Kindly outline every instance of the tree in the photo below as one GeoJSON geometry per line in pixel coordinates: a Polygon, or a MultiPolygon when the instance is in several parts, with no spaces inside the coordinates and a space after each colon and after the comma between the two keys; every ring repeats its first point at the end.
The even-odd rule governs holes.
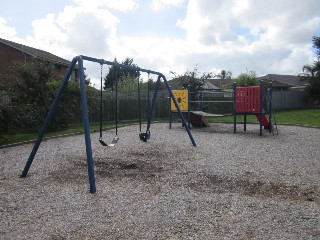
{"type": "MultiPolygon", "coordinates": [[[[104,89],[110,88],[113,90],[115,86],[115,81],[121,82],[122,80],[126,81],[130,78],[132,82],[133,81],[140,76],[140,72],[138,71],[139,67],[135,64],[133,62],[133,58],[126,58],[121,64],[126,66],[130,66],[136,69],[129,69],[125,67],[120,67],[116,65],[112,65],[109,69],[109,72],[104,79],[104,89]]],[[[118,64],[117,58],[116,60],[115,58],[114,63],[118,64]]]]}
{"type": "Polygon", "coordinates": [[[308,91],[312,100],[317,102],[317,104],[320,104],[320,37],[313,36],[312,40],[314,49],[317,57],[317,61],[315,61],[313,65],[304,65],[303,67],[303,71],[309,83],[308,91]]]}
{"type": "Polygon", "coordinates": [[[47,83],[52,80],[53,76],[53,70],[51,62],[38,58],[28,62],[24,63],[18,66],[17,70],[21,76],[21,80],[17,80],[15,84],[11,90],[12,99],[12,103],[10,107],[12,114],[11,118],[13,122],[12,127],[35,127],[39,126],[49,106],[51,97],[47,83]]]}
{"type": "Polygon", "coordinates": [[[258,81],[257,80],[257,76],[255,71],[247,71],[246,73],[242,73],[237,77],[236,82],[238,86],[253,86],[257,85],[258,81]]]}
{"type": "Polygon", "coordinates": [[[320,36],[316,37],[318,36],[313,36],[312,40],[313,42],[313,46],[315,50],[316,55],[318,59],[318,63],[319,62],[320,56],[320,36]]]}
{"type": "Polygon", "coordinates": [[[230,71],[222,70],[220,74],[216,75],[223,80],[226,79],[231,79],[232,75],[232,73],[230,71]]]}
{"type": "Polygon", "coordinates": [[[170,73],[174,75],[174,78],[179,80],[180,82],[180,84],[179,85],[186,89],[187,89],[190,84],[190,91],[193,92],[199,91],[204,84],[205,80],[209,79],[213,77],[213,75],[212,73],[208,73],[204,72],[199,78],[200,73],[196,65],[193,70],[194,71],[186,71],[183,75],[179,75],[174,72],[171,71],[170,73]]]}
{"type": "MultiPolygon", "coordinates": [[[[118,92],[123,93],[136,93],[138,90],[138,80],[141,83],[140,79],[135,79],[131,76],[130,75],[126,75],[121,77],[121,81],[118,82],[118,92]]],[[[141,90],[141,85],[140,88],[141,90]]]]}
{"type": "Polygon", "coordinates": [[[15,87],[15,91],[14,98],[16,101],[21,102],[27,104],[36,104],[43,107],[47,108],[50,103],[49,101],[49,93],[48,82],[53,79],[53,69],[51,63],[43,59],[34,59],[33,61],[23,64],[18,68],[22,81],[17,83],[15,87]]]}
{"type": "MultiPolygon", "coordinates": [[[[12,90],[12,104],[6,108],[6,118],[10,118],[10,128],[29,127],[37,128],[40,127],[45,116],[48,111],[55,94],[61,83],[61,79],[58,80],[54,78],[52,63],[40,58],[36,58],[29,62],[21,64],[18,69],[22,80],[17,81],[12,90]]],[[[79,84],[78,80],[70,80],[68,83],[68,87],[65,88],[61,99],[56,111],[54,118],[48,130],[54,130],[63,129],[68,127],[68,122],[70,117],[80,115],[81,112],[79,84]]],[[[87,85],[87,94],[90,95],[94,91],[92,87],[90,87],[90,79],[86,79],[85,81],[87,85]]],[[[92,98],[88,97],[88,104],[93,102],[92,98]]],[[[0,125],[4,128],[9,125],[0,123],[0,125]]]]}

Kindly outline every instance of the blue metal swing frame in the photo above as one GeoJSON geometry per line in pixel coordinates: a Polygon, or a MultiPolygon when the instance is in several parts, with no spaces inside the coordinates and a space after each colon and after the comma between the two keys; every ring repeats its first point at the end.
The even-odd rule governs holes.
{"type": "Polygon", "coordinates": [[[82,110],[82,118],[84,127],[87,161],[89,183],[90,189],[90,193],[95,193],[96,191],[95,177],[91,143],[89,121],[86,91],[83,61],[87,61],[114,66],[116,65],[122,68],[158,75],[157,83],[156,86],[157,86],[153,97],[151,108],[148,115],[148,121],[146,133],[150,133],[151,120],[152,116],[155,106],[157,94],[161,79],[164,81],[166,87],[170,94],[177,109],[180,116],[182,122],[194,147],[196,145],[195,141],[187,125],[183,115],[175,98],[172,93],[171,89],[168,84],[167,80],[163,74],[159,72],[144,69],[116,63],[102,59],[98,59],[86,56],[81,55],[73,58],[70,64],[68,69],[51,105],[49,111],[45,120],[41,128],[35,143],[21,175],[21,177],[26,177],[29,170],[40,145],[46,130],[51,122],[64,90],[65,89],[73,71],[75,68],[76,64],[78,64],[80,83],[81,102],[82,110]]]}

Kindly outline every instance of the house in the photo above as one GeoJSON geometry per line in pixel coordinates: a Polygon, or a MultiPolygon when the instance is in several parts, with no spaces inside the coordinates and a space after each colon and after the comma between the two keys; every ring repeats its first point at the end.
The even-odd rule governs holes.
{"type": "Polygon", "coordinates": [[[215,88],[213,87],[211,88],[212,90],[231,89],[233,88],[233,84],[235,80],[230,78],[227,78],[223,79],[208,79],[205,81],[212,85],[216,87],[215,88]]]}
{"type": "Polygon", "coordinates": [[[278,91],[295,90],[303,90],[308,86],[308,82],[304,78],[300,76],[290,75],[268,74],[257,78],[258,81],[263,81],[267,83],[272,82],[272,87],[274,91],[278,91]]]}
{"type": "MultiPolygon", "coordinates": [[[[233,80],[231,79],[204,79],[206,80],[196,79],[199,81],[202,83],[203,83],[202,88],[202,90],[214,91],[218,91],[223,89],[224,86],[228,86],[228,87],[232,88],[233,80]]],[[[172,89],[181,89],[182,87],[182,82],[180,78],[175,78],[173,79],[168,81],[169,84],[172,89]]]]}
{"type": "MultiPolygon", "coordinates": [[[[66,60],[62,58],[45,51],[7,40],[0,38],[0,90],[4,90],[9,87],[15,80],[19,78],[19,74],[17,73],[16,68],[17,64],[27,62],[35,58],[42,58],[49,61],[53,63],[55,77],[63,77],[67,71],[70,61],[66,60]]],[[[76,69],[73,73],[72,78],[78,78],[78,70],[76,69]]]]}

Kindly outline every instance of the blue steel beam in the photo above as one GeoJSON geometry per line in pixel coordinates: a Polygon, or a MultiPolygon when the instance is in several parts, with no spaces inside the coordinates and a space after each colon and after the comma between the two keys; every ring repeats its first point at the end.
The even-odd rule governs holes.
{"type": "Polygon", "coordinates": [[[63,92],[66,86],[74,68],[79,58],[77,57],[72,60],[72,61],[64,78],[61,85],[60,86],[50,107],[50,109],[45,120],[43,125],[40,131],[39,132],[38,136],[31,153],[27,161],[23,171],[21,175],[21,177],[26,177],[29,170],[36,154],[44,135],[46,130],[51,122],[59,102],[63,92]]]}

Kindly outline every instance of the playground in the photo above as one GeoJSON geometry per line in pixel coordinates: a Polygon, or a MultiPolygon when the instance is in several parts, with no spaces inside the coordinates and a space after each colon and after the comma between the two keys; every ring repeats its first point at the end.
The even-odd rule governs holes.
{"type": "MultiPolygon", "coordinates": [[[[89,193],[85,135],[78,135],[42,141],[26,179],[19,177],[34,144],[27,144],[1,149],[0,182],[1,186],[0,209],[1,214],[0,233],[1,239],[320,239],[320,207],[320,129],[291,126],[281,126],[281,134],[273,136],[265,131],[260,137],[257,125],[247,124],[246,131],[233,132],[234,128],[232,124],[213,124],[208,128],[190,128],[197,147],[192,146],[186,130],[178,123],[173,123],[171,130],[168,123],[156,123],[151,126],[151,137],[147,143],[139,140],[139,127],[135,125],[118,128],[118,143],[113,147],[105,147],[100,144],[98,132],[91,134],[92,151],[95,174],[96,191],[94,195],[89,193]]],[[[104,131],[104,140],[110,143],[115,134],[115,129],[104,131]]]]}

